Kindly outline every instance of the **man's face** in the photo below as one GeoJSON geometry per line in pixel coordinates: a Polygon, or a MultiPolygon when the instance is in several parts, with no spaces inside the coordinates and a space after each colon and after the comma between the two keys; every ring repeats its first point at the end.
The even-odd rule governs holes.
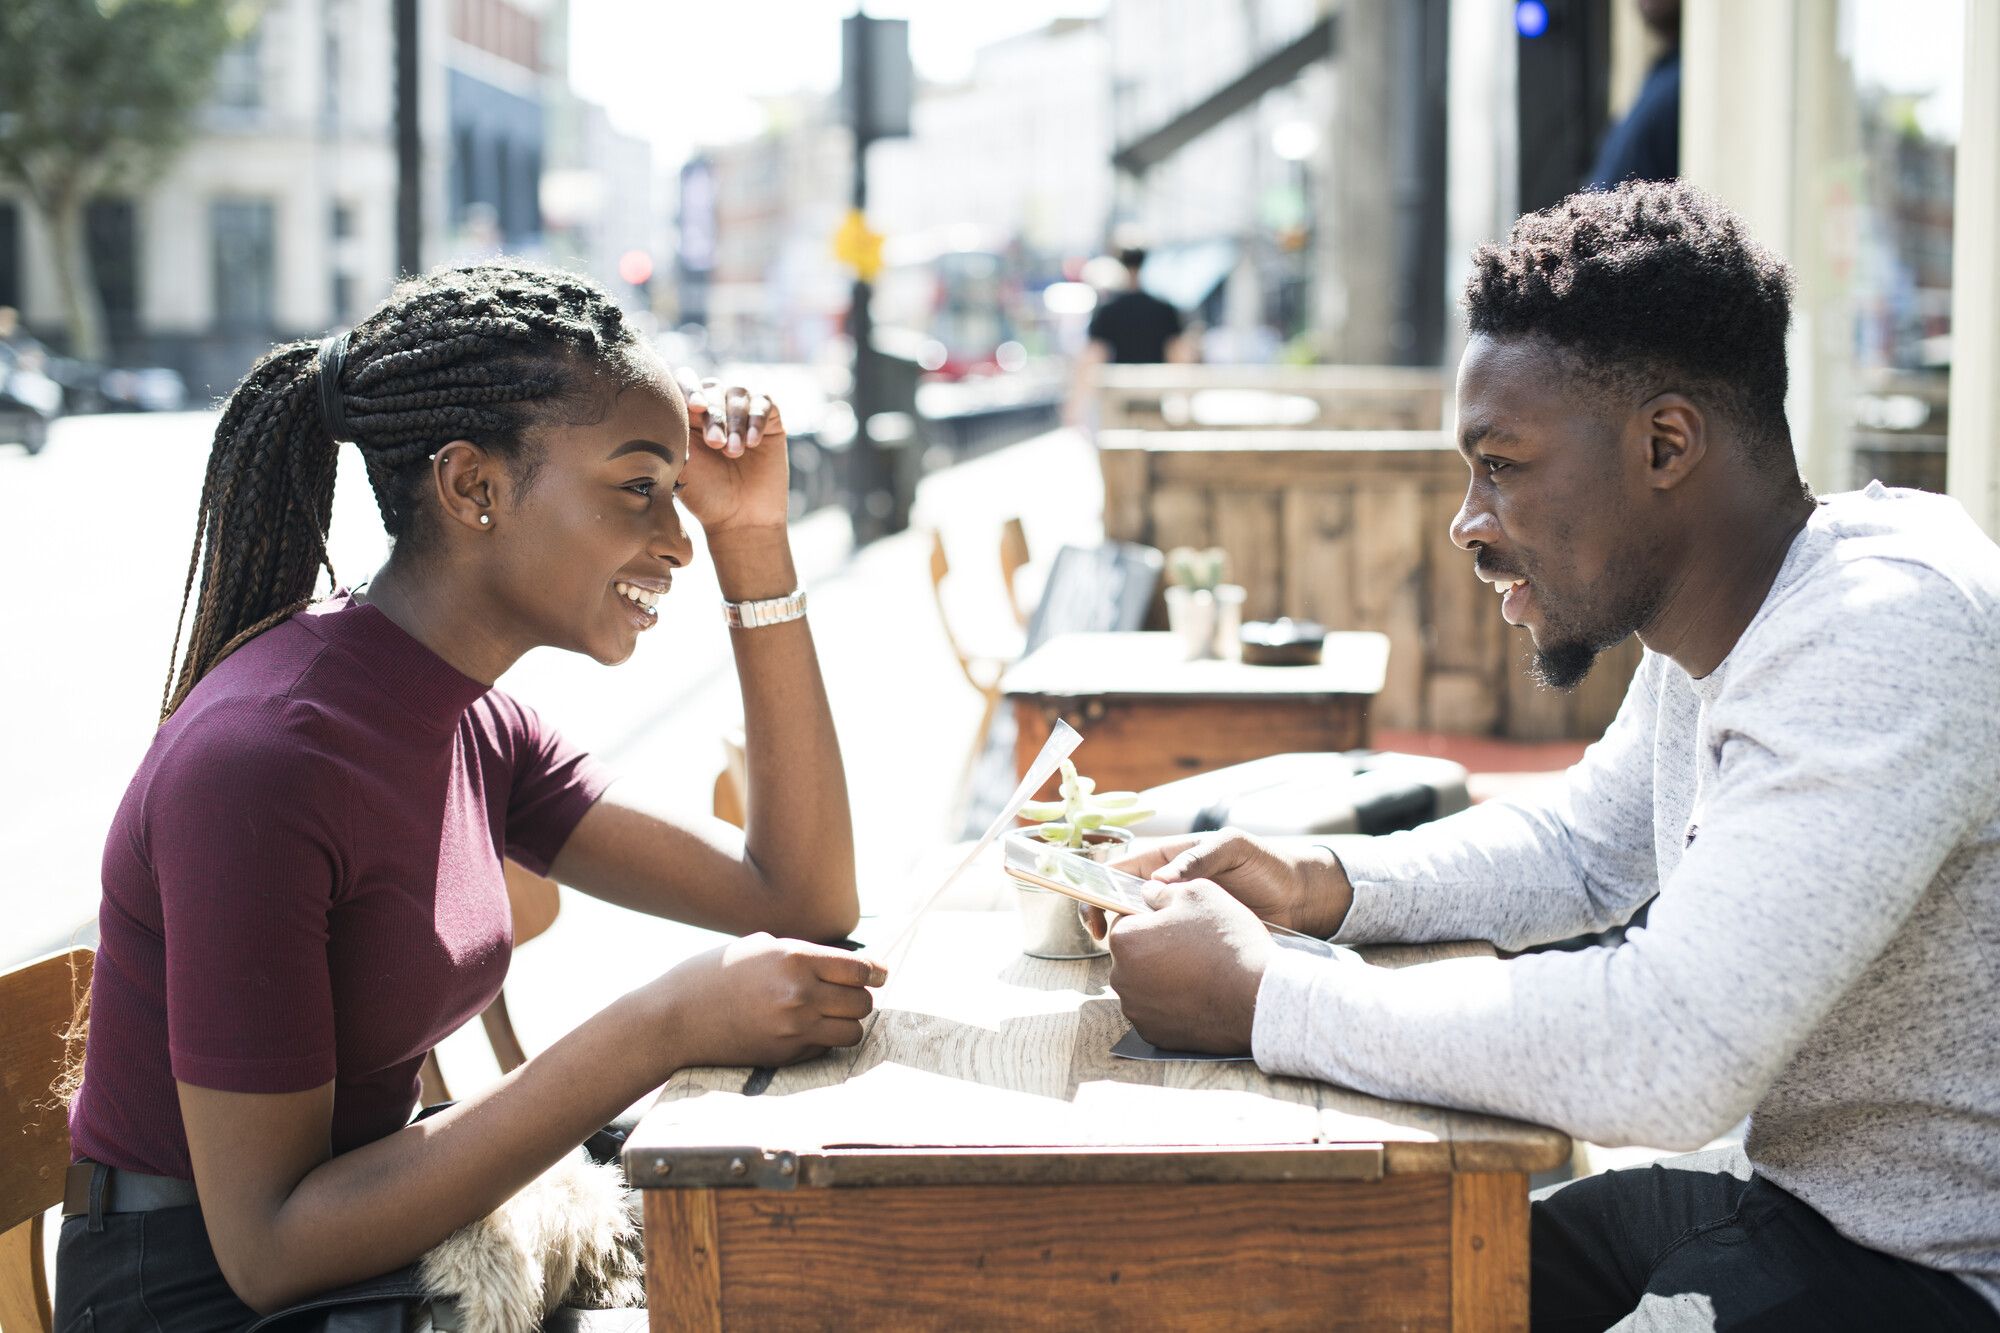
{"type": "Polygon", "coordinates": [[[1627,430],[1634,407],[1616,392],[1576,383],[1559,352],[1540,340],[1472,337],[1467,346],[1458,377],[1458,443],[1472,473],[1465,501],[1450,530],[1454,543],[1474,553],[1477,576],[1505,590],[1500,612],[1509,623],[1527,628],[1536,649],[1536,673],[1547,685],[1568,690],[1584,678],[1597,655],[1649,622],[1665,597],[1658,546],[1647,530],[1646,447],[1627,430]]]}

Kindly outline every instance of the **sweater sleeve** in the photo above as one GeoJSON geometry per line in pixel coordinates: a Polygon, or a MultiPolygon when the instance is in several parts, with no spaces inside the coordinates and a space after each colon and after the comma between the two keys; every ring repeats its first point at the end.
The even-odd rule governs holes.
{"type": "Polygon", "coordinates": [[[1568,773],[1562,787],[1546,800],[1489,802],[1417,829],[1380,837],[1343,839],[1331,844],[1354,888],[1353,903],[1335,938],[1342,943],[1485,939],[1512,950],[1621,924],[1658,889],[1652,841],[1652,751],[1658,710],[1659,658],[1645,657],[1611,726],[1568,773]]]}
{"type": "Polygon", "coordinates": [[[1729,663],[1703,735],[1717,749],[1711,787],[1697,801],[1698,834],[1664,885],[1647,924],[1616,949],[1442,962],[1393,972],[1275,951],[1260,990],[1253,1049],[1266,1070],[1321,1078],[1380,1095],[1448,1104],[1548,1123],[1598,1142],[1694,1148],[1740,1120],[1888,942],[1981,814],[1990,787],[1974,778],[2000,765],[2000,735],[1987,690],[1967,687],[2000,673],[1999,637],[1929,570],[1904,567],[1850,579],[1770,628],[1753,659],[1729,663]],[[1897,662],[1921,663],[1917,673],[1885,668],[1897,662]]]}

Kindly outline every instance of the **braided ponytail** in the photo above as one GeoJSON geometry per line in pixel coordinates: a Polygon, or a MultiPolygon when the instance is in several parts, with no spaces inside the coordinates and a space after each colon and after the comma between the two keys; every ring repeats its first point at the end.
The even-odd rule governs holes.
{"type": "Polygon", "coordinates": [[[532,427],[581,418],[610,386],[623,387],[650,374],[637,335],[602,288],[573,274],[526,265],[486,264],[439,271],[401,283],[384,304],[346,335],[345,356],[324,357],[314,342],[280,345],[258,362],[227,401],[211,449],[162,709],[163,722],[212,668],[242,643],[309,605],[322,567],[335,579],[327,550],[338,448],[331,419],[358,447],[385,526],[400,556],[419,558],[436,520],[429,503],[430,457],[451,440],[468,439],[510,460],[521,489],[529,485],[540,456],[527,437],[532,427]],[[191,597],[197,606],[183,659],[180,643],[191,597]]]}

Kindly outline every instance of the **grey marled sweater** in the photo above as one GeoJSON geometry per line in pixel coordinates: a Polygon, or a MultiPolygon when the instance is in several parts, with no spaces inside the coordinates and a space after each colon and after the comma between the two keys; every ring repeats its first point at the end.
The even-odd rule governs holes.
{"type": "Polygon", "coordinates": [[[1262,1068],[1546,1123],[1594,1141],[1694,1148],[1751,1115],[1746,1151],[1755,1169],[1804,1200],[1856,1242],[1962,1276],[2000,1307],[2000,552],[1949,499],[1875,486],[1824,501],[1796,540],[1763,606],[1724,662],[1702,680],[1649,652],[1613,724],[1570,773],[1562,793],[1542,803],[1490,803],[1412,832],[1337,845],[1356,892],[1337,942],[1484,938],[1510,949],[1608,928],[1658,892],[1647,923],[1617,948],[1450,961],[1395,972],[1275,950],[1259,994],[1253,1048],[1262,1068]]]}

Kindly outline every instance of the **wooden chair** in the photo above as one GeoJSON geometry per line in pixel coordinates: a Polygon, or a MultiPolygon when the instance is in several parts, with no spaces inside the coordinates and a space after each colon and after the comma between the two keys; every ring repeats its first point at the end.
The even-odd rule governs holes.
{"type": "Polygon", "coordinates": [[[742,726],[727,729],[721,739],[724,756],[723,765],[715,781],[713,793],[713,812],[716,817],[739,828],[747,827],[747,806],[748,796],[746,743],[742,726]]]}
{"type": "MultiPolygon", "coordinates": [[[[560,894],[557,882],[530,871],[512,860],[504,861],[504,869],[513,922],[514,948],[518,948],[547,930],[555,922],[560,910],[560,894]]],[[[513,1027],[504,990],[481,1013],[480,1020],[502,1074],[506,1074],[521,1066],[527,1057],[513,1027]]],[[[420,1070],[421,1097],[425,1106],[452,1099],[438,1059],[435,1050],[427,1055],[420,1070]]]]}
{"type": "Polygon", "coordinates": [[[966,766],[968,775],[1000,701],[1000,680],[1019,653],[1019,642],[1009,643],[1002,648],[981,650],[968,647],[956,632],[945,598],[944,586],[952,571],[941,532],[933,528],[930,570],[934,599],[946,639],[966,679],[982,697],[983,709],[966,766]]]}
{"type": "Polygon", "coordinates": [[[1000,538],[1000,562],[1003,580],[1014,617],[1020,628],[1025,631],[1029,623],[1032,608],[1027,604],[1020,586],[1020,572],[1032,561],[1022,521],[1017,515],[1003,521],[1000,538]]]}
{"type": "Polygon", "coordinates": [[[44,1263],[44,1216],[61,1201],[70,1155],[67,1109],[52,1090],[67,1057],[65,1036],[88,993],[94,955],[90,948],[77,948],[28,963],[0,974],[0,1283],[0,1330],[51,1333],[53,1324],[49,1282],[44,1263]]]}

